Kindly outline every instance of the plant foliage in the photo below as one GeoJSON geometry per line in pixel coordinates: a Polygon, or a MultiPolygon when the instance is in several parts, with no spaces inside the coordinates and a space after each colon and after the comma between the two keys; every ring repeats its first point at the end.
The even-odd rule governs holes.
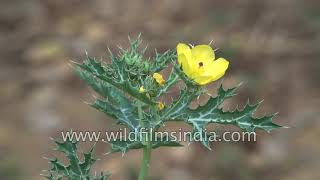
{"type": "MultiPolygon", "coordinates": [[[[147,48],[141,48],[141,39],[139,35],[136,39],[130,40],[130,46],[128,49],[120,48],[118,54],[114,54],[109,50],[110,61],[100,61],[87,55],[86,59],[82,63],[72,62],[76,73],[100,96],[89,105],[102,112],[116,121],[117,123],[126,127],[135,134],[147,129],[150,136],[156,132],[168,122],[177,121],[183,122],[189,124],[193,130],[191,141],[204,131],[209,123],[224,124],[230,124],[238,127],[245,131],[252,132],[259,129],[269,132],[274,129],[283,127],[272,122],[274,114],[257,118],[253,115],[261,103],[253,104],[248,103],[241,109],[237,108],[232,111],[223,111],[223,103],[227,100],[235,96],[237,87],[226,89],[220,86],[215,97],[210,97],[207,103],[194,109],[190,108],[191,103],[206,92],[205,87],[199,85],[191,79],[186,76],[182,69],[177,63],[177,55],[175,50],[169,50],[163,53],[156,52],[154,58],[145,58],[144,54],[147,48]],[[183,85],[178,96],[173,98],[172,102],[164,107],[159,108],[159,104],[164,105],[160,101],[163,96],[167,96],[170,89],[179,82],[183,85]],[[170,73],[164,84],[158,84],[154,77],[154,73],[158,73],[167,68],[172,68],[170,73]]],[[[108,175],[92,176],[90,172],[92,166],[95,161],[93,157],[93,148],[86,154],[84,154],[84,161],[81,161],[77,155],[77,143],[71,141],[61,142],[55,141],[58,147],[57,150],[65,154],[69,161],[69,165],[64,165],[59,159],[51,159],[52,168],[47,178],[51,180],[59,180],[65,177],[72,180],[103,180],[107,179],[108,175]]],[[[142,169],[139,179],[143,179],[148,168],[148,161],[151,150],[160,147],[178,147],[182,145],[168,137],[164,137],[148,140],[146,135],[145,139],[127,140],[120,139],[108,142],[111,146],[111,152],[120,152],[125,153],[132,149],[144,149],[144,156],[147,159],[142,161],[145,165],[142,169]]],[[[210,149],[209,141],[201,136],[200,141],[206,148],[210,149]]]]}
{"type": "MultiPolygon", "coordinates": [[[[251,132],[258,128],[269,132],[276,128],[283,127],[272,122],[273,115],[265,116],[257,118],[252,115],[261,103],[250,105],[248,102],[243,109],[236,109],[233,111],[222,111],[222,105],[224,101],[236,95],[235,91],[237,87],[225,90],[221,85],[218,90],[217,96],[210,98],[206,104],[195,109],[190,109],[190,103],[205,92],[204,87],[199,86],[185,75],[181,69],[176,63],[176,55],[175,51],[169,50],[162,54],[156,53],[154,58],[145,59],[143,55],[146,49],[139,50],[141,40],[139,36],[138,38],[130,41],[130,48],[126,49],[120,49],[120,53],[117,56],[110,52],[111,63],[102,63],[91,57],[87,56],[83,63],[75,63],[75,68],[80,77],[98,93],[102,98],[94,101],[91,106],[95,108],[116,120],[120,124],[124,125],[133,131],[138,131],[142,128],[150,128],[157,131],[165,122],[174,121],[182,121],[192,126],[194,132],[202,132],[209,123],[230,124],[237,126],[245,131],[251,132]],[[180,92],[180,95],[170,104],[161,111],[157,110],[157,104],[160,96],[165,95],[172,86],[180,81],[184,82],[185,86],[180,92]],[[153,73],[158,72],[168,67],[169,63],[174,67],[164,86],[158,85],[152,77],[153,73]],[[143,116],[140,118],[137,111],[139,102],[143,107],[143,116]],[[146,88],[145,93],[140,93],[138,89],[142,86],[146,88]]],[[[121,151],[125,152],[130,149],[144,148],[143,142],[110,142],[113,146],[113,152],[121,151]]],[[[159,141],[155,147],[167,146],[169,142],[163,141],[159,141]]],[[[210,148],[208,142],[202,141],[205,146],[210,148]]],[[[172,142],[172,146],[181,146],[176,142],[172,142]]]]}
{"type": "Polygon", "coordinates": [[[101,172],[100,175],[91,175],[91,169],[96,160],[94,157],[94,145],[88,153],[83,153],[83,162],[78,155],[78,142],[73,142],[68,140],[64,142],[54,141],[57,146],[56,150],[64,154],[68,160],[68,164],[63,163],[62,161],[57,158],[49,159],[49,162],[52,166],[50,170],[48,175],[42,175],[50,180],[62,180],[66,178],[69,180],[107,180],[110,174],[105,174],[101,172]]]}

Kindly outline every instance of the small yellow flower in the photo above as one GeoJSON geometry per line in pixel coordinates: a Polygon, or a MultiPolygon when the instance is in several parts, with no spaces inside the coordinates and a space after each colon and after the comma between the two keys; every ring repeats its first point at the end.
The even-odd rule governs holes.
{"type": "Polygon", "coordinates": [[[139,93],[144,93],[145,91],[144,86],[141,86],[139,90],[139,93]]]}
{"type": "Polygon", "coordinates": [[[154,73],[153,76],[153,77],[156,81],[156,82],[162,86],[164,85],[165,81],[162,75],[158,73],[154,73]]]}
{"type": "Polygon", "coordinates": [[[223,76],[228,68],[229,62],[223,58],[219,58],[215,60],[215,56],[214,51],[209,45],[198,45],[192,48],[187,45],[183,43],[179,43],[177,46],[178,62],[182,67],[182,69],[187,76],[192,79],[200,85],[204,85],[217,80],[223,76]]]}
{"type": "Polygon", "coordinates": [[[157,107],[160,112],[163,108],[164,110],[165,105],[161,102],[159,102],[157,106],[157,107]]]}

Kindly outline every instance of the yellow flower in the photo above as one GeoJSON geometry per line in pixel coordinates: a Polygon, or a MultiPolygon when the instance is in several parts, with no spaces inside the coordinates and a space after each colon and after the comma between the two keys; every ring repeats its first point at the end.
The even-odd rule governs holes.
{"type": "Polygon", "coordinates": [[[153,77],[156,81],[156,82],[162,86],[164,85],[165,81],[162,75],[158,73],[154,73],[153,76],[153,77]]]}
{"type": "Polygon", "coordinates": [[[144,86],[141,86],[139,90],[139,93],[144,93],[145,91],[144,86]]]}
{"type": "Polygon", "coordinates": [[[200,85],[204,85],[213,81],[217,80],[223,76],[228,68],[229,62],[223,58],[218,58],[216,61],[214,51],[209,45],[197,45],[191,49],[188,45],[181,43],[180,42],[177,46],[178,61],[179,65],[182,65],[182,69],[187,76],[192,79],[200,85]]]}
{"type": "Polygon", "coordinates": [[[165,105],[161,102],[159,102],[157,106],[157,107],[160,112],[163,108],[164,110],[165,105]]]}

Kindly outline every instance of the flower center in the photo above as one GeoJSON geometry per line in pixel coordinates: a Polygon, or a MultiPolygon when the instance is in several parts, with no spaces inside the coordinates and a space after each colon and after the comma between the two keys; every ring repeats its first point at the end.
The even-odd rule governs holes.
{"type": "Polygon", "coordinates": [[[199,62],[198,64],[200,68],[201,67],[203,66],[203,62],[199,62]]]}

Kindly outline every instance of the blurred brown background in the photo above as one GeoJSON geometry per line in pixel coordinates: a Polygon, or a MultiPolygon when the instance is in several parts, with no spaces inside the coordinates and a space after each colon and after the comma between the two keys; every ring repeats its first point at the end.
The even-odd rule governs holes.
{"type": "MultiPolygon", "coordinates": [[[[227,0],[223,1],[213,0],[194,1],[190,0],[122,0],[93,0],[89,1],[71,0],[1,0],[0,5],[0,104],[0,180],[39,180],[41,171],[48,168],[48,162],[41,157],[51,157],[56,154],[51,150],[55,147],[48,137],[59,137],[59,132],[66,129],[83,130],[109,130],[115,127],[113,122],[100,113],[83,103],[92,99],[93,92],[72,71],[68,66],[68,60],[82,60],[85,56],[85,50],[92,56],[106,58],[106,50],[108,46],[114,50],[117,45],[127,46],[127,35],[135,36],[140,33],[149,47],[148,55],[152,55],[153,49],[163,50],[176,47],[177,42],[207,43],[214,39],[214,46],[219,49],[217,54],[230,60],[231,64],[223,83],[228,87],[244,82],[238,95],[232,103],[244,104],[249,97],[253,102],[266,99],[258,112],[280,112],[274,121],[292,128],[275,130],[270,134],[259,131],[258,141],[254,143],[213,143],[213,151],[206,150],[199,144],[193,144],[187,148],[173,149],[160,148],[154,151],[152,158],[151,179],[158,180],[216,180],[235,179],[239,180],[262,179],[293,180],[313,180],[320,179],[320,145],[319,141],[320,131],[319,91],[320,87],[320,2],[316,0],[227,0]]],[[[98,143],[97,156],[102,159],[95,167],[95,171],[108,170],[113,173],[112,180],[135,180],[141,156],[141,151],[131,151],[122,158],[120,154],[101,156],[109,150],[107,145],[98,143]]],[[[81,150],[86,151],[90,144],[84,144],[81,150]]],[[[224,129],[235,129],[229,126],[218,127],[224,129]]],[[[219,82],[209,87],[215,88],[219,82]]],[[[174,123],[173,127],[181,126],[174,123]]]]}

